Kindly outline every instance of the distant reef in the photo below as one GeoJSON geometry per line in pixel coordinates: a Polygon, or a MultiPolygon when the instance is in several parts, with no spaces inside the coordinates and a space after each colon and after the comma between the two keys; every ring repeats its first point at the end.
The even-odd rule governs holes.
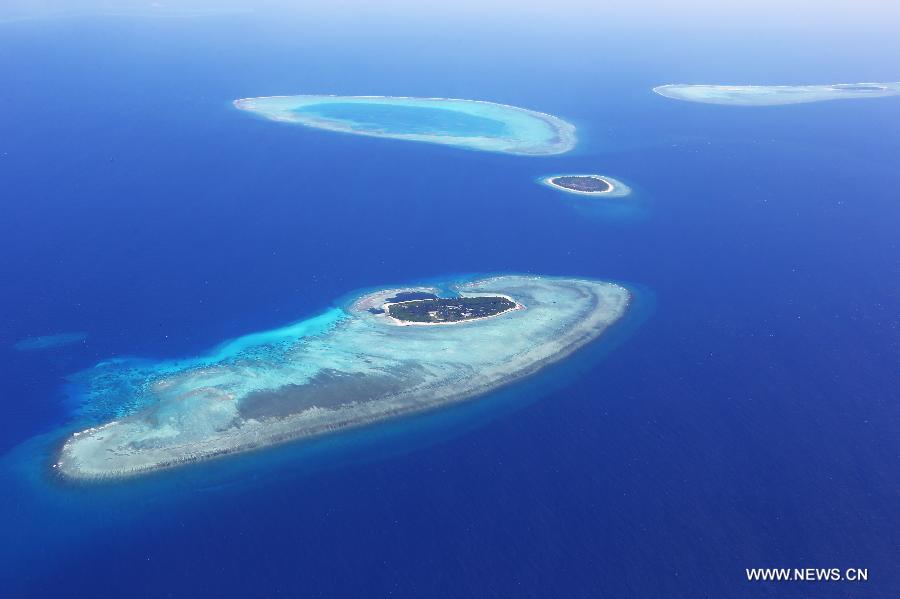
{"type": "Polygon", "coordinates": [[[272,120],[343,133],[446,145],[467,149],[533,156],[560,154],[571,150],[576,143],[575,126],[555,116],[522,108],[484,101],[460,99],[360,96],[298,95],[251,98],[236,100],[234,106],[272,120]]]}
{"type": "Polygon", "coordinates": [[[54,334],[30,337],[19,341],[14,344],[13,348],[20,351],[31,351],[51,349],[83,342],[87,338],[87,334],[83,332],[66,332],[54,334]]]}
{"type": "Polygon", "coordinates": [[[299,438],[325,434],[473,398],[521,378],[563,358],[593,340],[625,314],[631,293],[619,285],[595,280],[508,275],[430,287],[394,288],[368,293],[316,317],[278,329],[248,335],[223,344],[208,354],[169,361],[107,360],[78,376],[79,383],[95,402],[134,406],[112,418],[66,436],[52,467],[64,477],[76,479],[117,478],[259,448],[299,438]]]}
{"type": "Polygon", "coordinates": [[[753,85],[696,85],[674,84],[660,86],[653,89],[655,93],[668,98],[701,103],[741,106],[767,106],[806,103],[832,100],[874,98],[900,95],[900,83],[854,83],[856,84],[759,86],[753,85]]]}

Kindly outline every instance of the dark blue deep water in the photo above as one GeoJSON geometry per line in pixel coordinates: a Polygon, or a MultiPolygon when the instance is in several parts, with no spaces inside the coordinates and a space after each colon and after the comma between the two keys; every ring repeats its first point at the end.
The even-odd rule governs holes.
{"type": "Polygon", "coordinates": [[[268,17],[235,16],[190,20],[90,18],[0,24],[0,410],[0,597],[900,597],[899,225],[900,221],[900,98],[744,109],[675,102],[650,93],[651,86],[673,82],[825,83],[900,79],[898,44],[864,37],[837,49],[833,37],[794,32],[584,31],[393,26],[383,31],[373,23],[295,27],[268,17]],[[74,409],[66,377],[111,356],[177,357],[195,355],[226,339],[315,315],[357,289],[482,271],[594,277],[626,282],[638,290],[634,311],[607,339],[536,376],[471,404],[321,440],[105,486],[62,484],[47,473],[52,452],[74,409]],[[578,125],[581,144],[567,156],[527,158],[336,134],[267,122],[231,108],[233,98],[293,93],[374,94],[486,99],[560,115],[578,125]],[[543,174],[598,171],[628,182],[635,194],[619,204],[569,197],[534,183],[543,174]],[[745,567],[868,568],[868,583],[749,583],[745,567]],[[31,351],[13,348],[23,338],[84,331],[84,340],[31,351]]]}

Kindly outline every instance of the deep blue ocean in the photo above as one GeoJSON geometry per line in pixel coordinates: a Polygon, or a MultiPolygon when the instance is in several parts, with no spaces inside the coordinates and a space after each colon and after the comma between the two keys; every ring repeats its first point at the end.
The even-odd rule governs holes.
{"type": "Polygon", "coordinates": [[[900,97],[747,109],[669,101],[649,91],[663,83],[826,83],[900,80],[900,42],[859,32],[842,44],[818,31],[726,32],[628,28],[503,28],[332,21],[319,26],[246,15],[188,19],[82,18],[0,24],[0,183],[0,597],[900,597],[900,259],[900,97]],[[75,485],[50,475],[52,452],[75,407],[66,377],[113,356],[168,358],[196,355],[225,340],[318,314],[360,289],[469,274],[509,272],[582,276],[625,282],[637,291],[632,313],[605,338],[567,360],[496,394],[452,408],[327,438],[111,484],[75,485]],[[580,142],[573,153],[537,159],[338,134],[265,121],[232,108],[234,98],[304,93],[403,95],[484,99],[555,114],[577,124],[580,142]],[[635,191],[626,201],[594,200],[562,194],[534,183],[542,174],[597,171],[624,181],[635,191]],[[868,568],[866,583],[750,583],[744,573],[750,567],[868,568]],[[23,352],[12,345],[31,336],[85,332],[83,341],[23,352]]]}

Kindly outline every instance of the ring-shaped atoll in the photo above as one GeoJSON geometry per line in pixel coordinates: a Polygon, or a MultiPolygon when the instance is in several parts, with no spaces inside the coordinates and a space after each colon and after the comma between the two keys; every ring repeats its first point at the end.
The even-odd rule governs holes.
{"type": "Polygon", "coordinates": [[[555,116],[522,108],[485,101],[437,98],[361,96],[297,95],[250,98],[234,101],[234,106],[272,120],[343,133],[446,145],[475,150],[534,156],[559,154],[571,150],[576,143],[575,126],[555,116]]]}

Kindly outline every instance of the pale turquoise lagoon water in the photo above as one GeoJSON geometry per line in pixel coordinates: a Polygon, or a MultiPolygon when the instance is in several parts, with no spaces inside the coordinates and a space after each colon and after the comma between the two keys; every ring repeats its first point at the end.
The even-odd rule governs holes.
{"type": "Polygon", "coordinates": [[[250,111],[275,121],[352,134],[448,145],[466,149],[535,156],[561,154],[573,149],[576,142],[575,127],[559,117],[527,109],[485,101],[435,98],[300,95],[250,98],[234,101],[237,108],[250,111]]]}
{"type": "Polygon", "coordinates": [[[448,135],[463,137],[486,136],[501,136],[510,134],[510,127],[501,121],[456,110],[416,106],[367,103],[323,103],[303,106],[295,110],[300,114],[344,122],[355,130],[402,134],[413,133],[417,134],[448,135]]]}

